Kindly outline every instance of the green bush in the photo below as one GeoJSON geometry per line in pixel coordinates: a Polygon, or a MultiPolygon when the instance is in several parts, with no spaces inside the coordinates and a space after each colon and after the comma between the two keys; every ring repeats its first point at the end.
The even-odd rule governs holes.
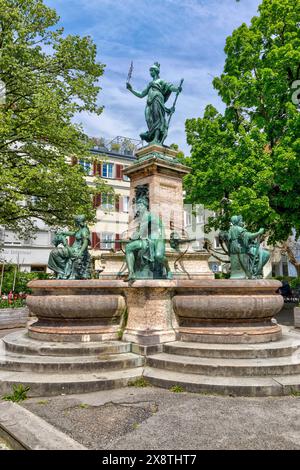
{"type": "MultiPolygon", "coordinates": [[[[29,272],[31,273],[17,271],[16,280],[15,284],[14,293],[29,293],[31,292],[27,285],[31,280],[36,279],[47,279],[52,276],[48,273],[42,272],[29,272]]],[[[12,291],[13,287],[15,272],[15,266],[11,265],[7,265],[5,268],[2,286],[2,294],[7,294],[12,291]]]]}
{"type": "Polygon", "coordinates": [[[25,306],[26,304],[26,303],[25,299],[17,299],[10,301],[6,299],[0,299],[0,309],[13,308],[20,308],[25,306]]]}
{"type": "Polygon", "coordinates": [[[229,279],[230,277],[230,273],[222,273],[218,272],[220,273],[214,273],[215,279],[229,279]]]}
{"type": "Polygon", "coordinates": [[[290,282],[291,289],[292,288],[299,288],[300,286],[300,277],[297,277],[293,278],[290,282]]]}

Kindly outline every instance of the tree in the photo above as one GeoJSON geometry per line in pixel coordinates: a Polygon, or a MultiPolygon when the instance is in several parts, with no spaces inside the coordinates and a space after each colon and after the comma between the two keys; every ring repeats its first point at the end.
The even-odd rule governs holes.
{"type": "Polygon", "coordinates": [[[0,107],[0,224],[22,233],[32,230],[33,218],[43,219],[49,226],[70,224],[74,213],[84,213],[91,221],[94,217],[91,201],[91,193],[103,189],[103,183],[99,180],[95,189],[89,188],[85,182],[84,173],[80,165],[70,166],[70,158],[89,159],[89,142],[81,127],[73,124],[72,119],[77,112],[88,111],[100,115],[102,108],[95,103],[100,89],[96,82],[103,73],[104,66],[96,61],[96,48],[90,37],[82,37],[63,34],[63,29],[57,26],[59,18],[54,10],[45,5],[42,0],[0,0],[0,79],[6,86],[6,96],[0,107]]]}
{"type": "Polygon", "coordinates": [[[227,38],[225,50],[226,60],[223,75],[214,79],[213,83],[226,106],[224,114],[219,113],[210,105],[206,108],[203,118],[186,120],[187,141],[191,146],[191,155],[189,162],[194,171],[186,177],[187,201],[201,203],[217,212],[217,218],[211,223],[216,227],[226,228],[230,214],[241,213],[249,227],[263,226],[267,228],[270,243],[286,242],[295,227],[297,237],[300,232],[300,116],[297,97],[300,90],[296,89],[300,75],[300,0],[263,0],[259,8],[259,15],[252,19],[250,26],[243,24],[227,38]]]}

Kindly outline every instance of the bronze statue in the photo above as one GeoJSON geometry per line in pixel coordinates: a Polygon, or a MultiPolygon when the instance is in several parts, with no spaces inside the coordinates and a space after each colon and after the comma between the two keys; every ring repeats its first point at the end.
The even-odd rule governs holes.
{"type": "Polygon", "coordinates": [[[54,242],[55,248],[50,253],[48,263],[48,267],[54,271],[57,279],[89,279],[91,276],[91,261],[88,249],[90,242],[90,232],[83,215],[79,215],[74,218],[77,228],[75,231],[57,232],[54,238],[54,242]],[[72,246],[68,246],[66,236],[72,236],[76,238],[72,246]]]}
{"type": "Polygon", "coordinates": [[[263,278],[263,268],[269,259],[270,255],[269,251],[260,247],[260,236],[264,233],[264,229],[262,227],[258,232],[252,233],[247,231],[241,215],[231,217],[231,225],[228,232],[221,232],[220,235],[221,240],[226,244],[230,259],[231,269],[230,279],[254,279],[263,278]]]}
{"type": "Polygon", "coordinates": [[[126,261],[129,275],[127,281],[134,281],[135,279],[148,278],[156,279],[163,278],[172,279],[172,276],[165,252],[165,232],[163,223],[159,217],[149,211],[149,202],[147,194],[147,187],[141,185],[136,188],[136,212],[135,219],[138,223],[137,228],[126,245],[126,261]]]}
{"type": "Polygon", "coordinates": [[[145,111],[145,117],[148,127],[148,131],[140,134],[141,139],[149,143],[163,144],[167,136],[170,120],[172,115],[175,111],[175,105],[179,94],[182,90],[183,78],[178,87],[161,79],[160,76],[160,64],[156,62],[150,68],[150,73],[152,80],[142,92],[135,91],[129,81],[132,73],[130,73],[126,83],[127,89],[139,98],[143,98],[147,96],[147,101],[145,111]],[[171,108],[167,108],[165,104],[169,98],[172,92],[176,93],[175,102],[171,108]],[[166,118],[166,113],[169,117],[168,121],[166,118]]]}

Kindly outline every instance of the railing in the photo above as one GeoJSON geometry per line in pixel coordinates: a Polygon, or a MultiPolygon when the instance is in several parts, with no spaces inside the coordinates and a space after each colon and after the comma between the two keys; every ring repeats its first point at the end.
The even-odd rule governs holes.
{"type": "Polygon", "coordinates": [[[300,303],[300,289],[298,288],[296,289],[291,289],[290,292],[280,292],[280,289],[279,292],[283,296],[285,304],[286,303],[300,303]]]}

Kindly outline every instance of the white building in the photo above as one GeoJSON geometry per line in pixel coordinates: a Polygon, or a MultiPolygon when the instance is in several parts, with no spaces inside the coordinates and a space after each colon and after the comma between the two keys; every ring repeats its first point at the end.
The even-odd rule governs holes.
{"type": "Polygon", "coordinates": [[[21,239],[13,232],[4,228],[1,229],[1,245],[3,249],[0,252],[0,258],[6,262],[4,263],[14,264],[18,265],[20,270],[29,272],[38,271],[46,271],[49,254],[51,249],[53,248],[52,243],[53,232],[49,230],[44,223],[40,221],[35,221],[38,229],[33,239],[21,239]]]}
{"type": "MultiPolygon", "coordinates": [[[[95,226],[90,227],[92,251],[94,255],[114,249],[118,249],[118,243],[111,241],[121,237],[128,227],[129,179],[122,173],[123,169],[135,160],[134,151],[142,142],[122,137],[118,137],[106,144],[101,138],[101,144],[91,149],[91,153],[94,157],[91,162],[83,161],[77,162],[85,168],[87,174],[86,178],[88,183],[92,185],[95,176],[101,176],[115,191],[114,197],[99,194],[94,199],[93,203],[97,210],[97,222],[95,226]]],[[[36,220],[36,225],[38,229],[34,238],[23,240],[12,231],[4,228],[0,229],[0,260],[6,263],[18,264],[20,270],[29,272],[36,271],[49,271],[47,267],[49,253],[53,248],[52,241],[54,233],[41,221],[36,220]]]]}

